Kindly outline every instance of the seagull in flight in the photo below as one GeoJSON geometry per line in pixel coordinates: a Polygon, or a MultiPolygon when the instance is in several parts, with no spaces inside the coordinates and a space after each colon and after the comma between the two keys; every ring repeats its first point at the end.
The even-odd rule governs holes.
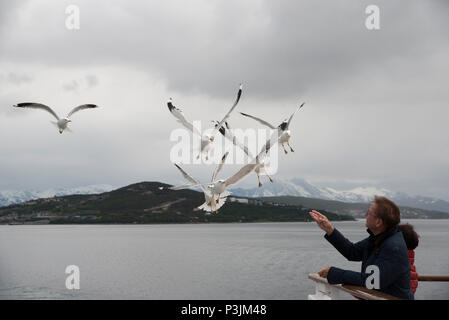
{"type": "MultiPolygon", "coordinates": [[[[253,158],[253,157],[247,146],[240,142],[237,138],[233,133],[227,121],[225,121],[224,124],[218,130],[225,138],[229,140],[235,145],[244,151],[244,152],[249,158],[253,158]]],[[[219,122],[217,121],[212,121],[214,124],[215,128],[218,128],[219,122]]]]}
{"type": "Polygon", "coordinates": [[[229,178],[217,180],[210,184],[209,183],[209,187],[213,194],[218,194],[219,198],[221,194],[229,192],[226,190],[230,185],[235,184],[240,181],[253,171],[259,170],[264,164],[264,160],[268,151],[269,144],[267,140],[267,142],[262,149],[258,155],[249,163],[243,166],[242,168],[229,178]]]}
{"type": "MultiPolygon", "coordinates": [[[[200,186],[201,187],[207,186],[207,188],[202,189],[205,195],[206,203],[202,205],[213,210],[214,204],[213,206],[214,199],[216,204],[220,207],[224,204],[219,203],[223,196],[226,197],[230,194],[227,189],[230,185],[235,184],[240,181],[253,171],[262,166],[270,144],[269,139],[258,155],[248,164],[244,166],[232,176],[226,179],[216,179],[218,174],[226,159],[228,152],[222,157],[222,160],[215,170],[210,183],[200,183],[194,179],[190,179],[185,174],[184,177],[191,183],[166,189],[179,190],[200,186]]],[[[159,189],[164,189],[164,187],[160,187],[159,189]]],[[[179,170],[180,168],[176,165],[179,170]]]]}
{"type": "MultiPolygon", "coordinates": [[[[251,159],[253,159],[253,156],[246,145],[242,144],[233,133],[227,121],[225,121],[224,125],[218,130],[223,136],[229,140],[235,145],[244,151],[245,154],[251,159]]],[[[263,185],[260,181],[260,175],[266,175],[271,183],[273,180],[268,174],[266,170],[265,163],[264,161],[260,160],[258,165],[254,169],[257,176],[258,182],[258,186],[260,187],[263,185]]],[[[266,153],[271,146],[270,144],[266,144],[266,153]]],[[[218,126],[218,121],[213,121],[216,127],[218,126]]]]}
{"type": "Polygon", "coordinates": [[[289,129],[289,126],[293,117],[297,111],[303,107],[305,103],[302,103],[293,113],[288,120],[286,119],[277,127],[276,127],[268,122],[257,117],[244,113],[240,112],[241,115],[251,118],[268,127],[274,130],[277,130],[278,134],[278,142],[283,148],[286,155],[288,153],[284,146],[285,142],[290,148],[291,152],[294,152],[293,148],[290,146],[289,141],[291,137],[291,133],[289,129]]]}
{"type": "MultiPolygon", "coordinates": [[[[206,188],[204,184],[201,183],[186,172],[177,164],[175,164],[176,168],[180,171],[183,176],[190,184],[183,185],[176,187],[159,187],[160,190],[166,189],[173,190],[178,190],[199,186],[203,192],[205,197],[205,202],[200,206],[196,208],[196,211],[200,209],[209,212],[214,212],[218,213],[218,209],[222,207],[226,201],[227,197],[230,193],[229,192],[225,192],[218,196],[212,192],[209,188],[206,188]]],[[[222,168],[227,156],[228,156],[229,152],[226,152],[223,156],[221,160],[220,164],[218,164],[212,176],[211,182],[213,182],[222,168]]]]}
{"type": "Polygon", "coordinates": [[[69,113],[66,118],[61,118],[48,106],[38,103],[27,102],[23,103],[19,103],[12,107],[25,108],[41,109],[48,112],[56,118],[56,122],[52,121],[52,123],[56,125],[59,129],[59,133],[62,134],[64,130],[70,131],[70,128],[68,128],[68,123],[73,121],[69,118],[76,112],[86,109],[97,108],[98,106],[94,104],[86,104],[78,106],[72,109],[69,113]]]}
{"type": "Polygon", "coordinates": [[[191,122],[187,120],[182,111],[182,110],[174,106],[171,97],[167,103],[168,108],[171,113],[177,120],[181,124],[190,131],[197,135],[201,137],[200,153],[197,157],[197,160],[204,152],[206,155],[206,160],[208,160],[208,156],[209,152],[212,148],[212,144],[218,131],[223,125],[237,105],[240,99],[242,92],[242,84],[241,84],[238,91],[236,100],[230,109],[221,121],[219,122],[210,135],[202,135],[197,128],[195,128],[191,122]]]}

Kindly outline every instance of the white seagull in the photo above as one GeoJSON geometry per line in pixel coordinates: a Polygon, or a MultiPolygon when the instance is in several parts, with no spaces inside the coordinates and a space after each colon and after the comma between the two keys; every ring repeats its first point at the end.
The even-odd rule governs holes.
{"type": "Polygon", "coordinates": [[[44,105],[45,104],[35,103],[26,102],[24,103],[19,103],[17,104],[12,107],[26,108],[41,109],[46,111],[53,115],[56,119],[57,121],[52,123],[56,125],[59,129],[59,133],[62,134],[64,130],[66,130],[70,131],[70,128],[68,128],[68,123],[71,122],[70,117],[76,112],[81,110],[93,108],[97,108],[98,106],[94,104],[86,104],[78,106],[71,110],[67,116],[67,117],[63,118],[59,118],[57,114],[48,106],[44,105]]]}
{"type": "Polygon", "coordinates": [[[258,172],[263,165],[264,167],[264,159],[268,151],[267,148],[269,145],[267,140],[267,143],[262,149],[260,153],[248,164],[244,166],[236,173],[230,177],[226,179],[221,179],[216,181],[209,185],[209,187],[213,194],[218,194],[219,198],[221,194],[228,192],[227,187],[238,182],[244,178],[253,171],[258,172]]]}
{"type": "MultiPolygon", "coordinates": [[[[263,160],[267,153],[267,147],[270,145],[268,140],[266,144],[262,149],[262,150],[252,162],[244,166],[236,173],[229,178],[225,179],[216,180],[216,177],[221,168],[228,153],[228,152],[223,156],[221,164],[217,168],[214,173],[211,183],[199,183],[195,180],[190,180],[191,184],[183,185],[175,187],[169,187],[168,189],[174,190],[178,190],[185,189],[198,186],[207,186],[207,190],[211,192],[209,197],[206,196],[206,192],[204,192],[206,197],[206,202],[215,200],[215,202],[221,206],[219,201],[223,196],[227,197],[230,193],[227,191],[227,187],[240,181],[250,173],[263,164],[263,160]]],[[[165,187],[161,187],[158,189],[162,189],[165,187]]]]}
{"type": "MultiPolygon", "coordinates": [[[[229,194],[229,192],[222,193],[219,197],[209,189],[208,189],[194,178],[182,169],[179,165],[175,164],[176,168],[180,171],[183,176],[190,184],[180,186],[176,187],[159,187],[160,190],[166,189],[173,190],[178,190],[199,186],[203,192],[205,197],[205,202],[200,206],[195,209],[201,209],[207,212],[218,212],[218,209],[222,207],[226,201],[226,199],[229,194]]],[[[222,168],[227,156],[228,156],[229,152],[226,152],[223,156],[221,162],[214,171],[211,182],[215,181],[216,177],[222,168]]]]}
{"type": "Polygon", "coordinates": [[[270,128],[274,130],[277,130],[278,134],[278,143],[283,147],[285,154],[287,154],[287,150],[285,148],[284,143],[288,143],[287,144],[290,148],[291,152],[295,152],[294,151],[290,145],[289,142],[291,135],[291,131],[290,133],[289,126],[291,121],[296,112],[301,108],[302,108],[305,103],[302,103],[295,111],[290,117],[288,120],[286,119],[277,127],[274,126],[266,121],[251,115],[239,112],[244,116],[249,117],[270,128]]]}
{"type": "MultiPolygon", "coordinates": [[[[233,133],[227,121],[225,121],[224,125],[218,130],[223,136],[229,140],[235,145],[242,149],[249,158],[253,159],[253,156],[249,150],[246,145],[242,144],[233,133]]],[[[254,169],[257,176],[258,182],[258,186],[260,187],[263,185],[260,181],[260,175],[266,175],[271,183],[273,180],[268,174],[266,169],[264,160],[260,159],[258,165],[254,169]]],[[[268,140],[265,144],[266,148],[265,150],[267,154],[271,145],[268,140]]],[[[213,121],[216,127],[218,126],[218,121],[213,121]]]]}
{"type": "MultiPolygon", "coordinates": [[[[247,146],[240,142],[237,138],[233,133],[227,121],[224,122],[224,123],[218,130],[223,136],[229,140],[235,145],[244,151],[244,152],[249,158],[253,158],[253,157],[247,146]]],[[[215,128],[218,128],[219,122],[217,121],[211,121],[215,124],[215,128]]]]}
{"type": "Polygon", "coordinates": [[[217,125],[211,134],[212,135],[202,135],[193,125],[190,121],[186,119],[181,109],[174,106],[171,97],[167,103],[169,110],[176,119],[180,123],[189,130],[201,137],[200,153],[197,157],[198,160],[200,154],[205,153],[206,155],[206,160],[208,160],[208,156],[209,152],[212,148],[212,144],[215,138],[217,131],[221,128],[224,123],[229,117],[231,113],[237,105],[240,99],[242,92],[242,85],[240,85],[237,95],[237,97],[233,105],[225,116],[217,125]]]}

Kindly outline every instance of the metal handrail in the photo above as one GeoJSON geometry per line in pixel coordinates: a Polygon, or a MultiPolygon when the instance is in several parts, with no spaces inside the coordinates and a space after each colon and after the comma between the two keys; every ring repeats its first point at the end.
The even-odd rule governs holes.
{"type": "Polygon", "coordinates": [[[418,273],[418,281],[427,281],[444,282],[449,282],[449,275],[419,275],[418,273]]]}
{"type": "MultiPolygon", "coordinates": [[[[346,292],[356,297],[366,300],[402,300],[398,298],[384,293],[376,290],[366,289],[368,288],[358,286],[350,285],[333,284],[329,284],[326,278],[321,278],[317,273],[313,273],[308,275],[308,278],[324,286],[323,288],[317,288],[317,293],[315,296],[319,294],[321,296],[317,299],[332,299],[333,292],[337,290],[346,292]]],[[[314,296],[309,295],[309,299],[313,299],[314,296]]]]}

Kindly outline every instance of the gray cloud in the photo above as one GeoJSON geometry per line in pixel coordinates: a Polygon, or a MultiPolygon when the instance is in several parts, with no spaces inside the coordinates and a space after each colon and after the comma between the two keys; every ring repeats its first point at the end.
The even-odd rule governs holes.
{"type": "Polygon", "coordinates": [[[19,85],[23,83],[28,83],[32,81],[33,79],[29,76],[25,74],[19,74],[11,72],[6,75],[1,75],[0,73],[0,81],[3,81],[11,83],[17,85],[19,85]]]}
{"type": "Polygon", "coordinates": [[[99,82],[97,77],[94,75],[88,75],[86,76],[87,86],[90,88],[97,86],[99,82]]]}
{"type": "Polygon", "coordinates": [[[63,84],[62,88],[67,91],[77,91],[79,88],[79,83],[75,80],[71,80],[73,81],[63,84]]]}
{"type": "MultiPolygon", "coordinates": [[[[78,185],[101,183],[119,185],[124,181],[156,179],[175,182],[181,179],[167,159],[171,144],[166,139],[177,125],[166,109],[165,100],[171,95],[191,119],[210,120],[223,112],[223,106],[231,104],[238,82],[246,85],[239,109],[278,122],[289,115],[299,102],[306,101],[306,106],[294,121],[292,142],[298,152],[283,158],[279,177],[289,178],[293,172],[310,180],[346,186],[355,181],[366,181],[404,191],[441,196],[449,194],[445,177],[449,174],[449,133],[444,120],[448,118],[449,48],[449,24],[446,15],[449,4],[445,1],[375,1],[381,11],[381,30],[371,32],[365,28],[365,8],[370,1],[322,1],[196,1],[187,6],[181,1],[160,1],[140,2],[78,1],[80,12],[80,30],[70,31],[65,28],[65,7],[72,2],[0,2],[0,60],[6,67],[0,91],[0,114],[11,116],[10,104],[25,100],[46,102],[50,105],[63,106],[95,101],[105,107],[92,115],[80,114],[72,136],[62,136],[71,142],[67,163],[49,146],[24,156],[44,161],[47,154],[61,170],[67,169],[66,181],[78,185]],[[87,166],[85,174],[74,172],[72,158],[88,164],[84,153],[99,162],[87,166]],[[102,125],[88,119],[102,114],[102,125]],[[82,141],[81,136],[91,136],[87,145],[82,141]],[[14,79],[6,76],[12,72],[18,76],[14,79]]],[[[34,132],[50,132],[46,139],[57,139],[46,125],[47,115],[23,111],[24,122],[34,132]]],[[[8,180],[26,180],[18,166],[3,156],[0,168],[8,169],[8,180]]],[[[27,133],[19,133],[21,144],[5,147],[3,152],[21,154],[27,145],[27,133]]],[[[253,123],[233,115],[234,127],[257,126],[253,123]]],[[[44,185],[58,178],[48,178],[42,170],[34,182],[44,185]]],[[[203,168],[194,168],[194,173],[205,179],[211,174],[203,168]]],[[[3,126],[2,135],[12,138],[10,131],[3,126]]]]}
{"type": "Polygon", "coordinates": [[[19,38],[9,39],[13,44],[6,45],[2,55],[6,59],[22,60],[64,65],[92,65],[118,63],[133,65],[149,72],[161,74],[173,90],[191,92],[198,90],[207,94],[224,96],[226,85],[242,81],[251,86],[252,93],[264,99],[277,99],[285,97],[298,97],[314,86],[332,83],[372,68],[380,69],[388,73],[388,62],[395,59],[410,59],[421,62],[436,46],[440,46],[448,36],[449,23],[440,11],[444,3],[438,1],[435,5],[418,1],[401,2],[378,1],[381,11],[381,31],[369,31],[364,27],[365,16],[364,9],[370,1],[356,1],[350,6],[341,6],[338,2],[322,1],[304,1],[300,2],[282,1],[254,1],[247,3],[232,1],[219,1],[212,4],[200,1],[190,9],[179,13],[178,2],[151,1],[144,4],[140,3],[119,2],[113,7],[108,2],[100,1],[94,4],[80,0],[81,30],[68,31],[63,25],[65,2],[59,2],[50,8],[46,6],[33,6],[33,11],[40,23],[35,26],[36,32],[30,33],[13,24],[8,27],[19,34],[19,38]],[[48,21],[41,21],[44,15],[48,21]]]}

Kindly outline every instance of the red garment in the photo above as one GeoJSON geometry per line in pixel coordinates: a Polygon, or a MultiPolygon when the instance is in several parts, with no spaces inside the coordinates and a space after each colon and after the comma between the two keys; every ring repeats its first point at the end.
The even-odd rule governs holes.
{"type": "Polygon", "coordinates": [[[416,270],[416,268],[414,264],[414,259],[415,253],[414,255],[414,250],[408,250],[408,254],[409,260],[411,267],[410,284],[413,294],[415,294],[415,292],[418,286],[418,274],[416,270]]]}

